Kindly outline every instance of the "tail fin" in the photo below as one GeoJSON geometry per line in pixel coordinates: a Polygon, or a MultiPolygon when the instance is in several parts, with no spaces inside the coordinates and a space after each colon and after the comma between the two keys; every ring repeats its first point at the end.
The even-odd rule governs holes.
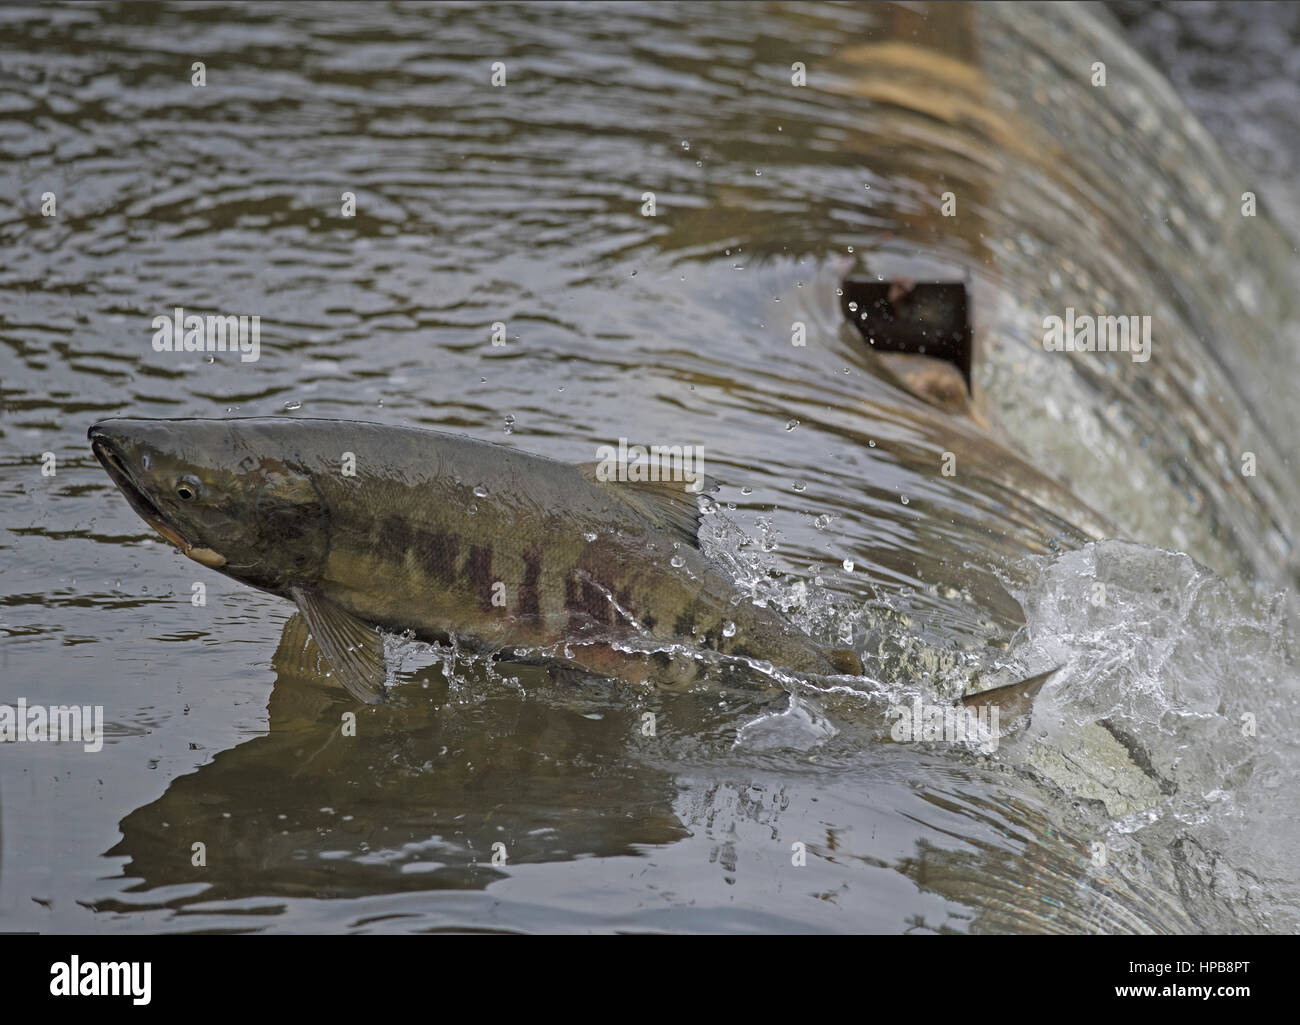
{"type": "Polygon", "coordinates": [[[962,704],[967,707],[978,705],[993,705],[998,707],[1000,718],[1006,722],[1026,714],[1031,710],[1034,698],[1048,679],[1063,667],[1057,666],[1051,670],[1018,682],[997,687],[990,690],[970,695],[962,699],[962,704]]]}

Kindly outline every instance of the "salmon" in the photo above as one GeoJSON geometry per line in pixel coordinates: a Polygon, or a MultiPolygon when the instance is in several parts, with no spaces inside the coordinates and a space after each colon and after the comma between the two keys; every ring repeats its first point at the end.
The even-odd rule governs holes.
{"type": "Polygon", "coordinates": [[[597,464],[574,465],[443,432],[336,419],[106,419],[88,430],[93,452],[138,514],[189,558],[250,586],[287,598],[297,606],[336,678],[356,699],[372,704],[383,700],[388,673],[380,631],[399,632],[497,657],[549,659],[603,676],[676,685],[694,679],[707,652],[733,665],[764,663],[802,674],[860,674],[862,665],[852,651],[823,648],[772,610],[737,593],[732,578],[699,548],[700,497],[683,481],[605,480],[597,464]]]}

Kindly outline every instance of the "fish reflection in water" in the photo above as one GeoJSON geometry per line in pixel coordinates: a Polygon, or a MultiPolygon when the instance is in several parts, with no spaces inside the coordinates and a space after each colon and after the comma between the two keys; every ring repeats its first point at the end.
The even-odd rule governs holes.
{"type": "Polygon", "coordinates": [[[520,693],[500,693],[471,704],[445,704],[448,686],[436,666],[408,682],[409,698],[376,708],[360,707],[338,688],[325,685],[317,667],[319,652],[296,613],[287,623],[274,660],[277,674],[269,705],[269,733],[216,755],[212,762],[171,782],[162,798],[129,814],[121,823],[122,841],[110,854],[127,855],[126,875],[141,877],[146,888],[187,883],[206,883],[202,899],[325,894],[336,896],[449,887],[481,887],[502,875],[493,865],[493,844],[504,843],[508,863],[629,854],[637,844],[669,844],[685,833],[671,812],[672,782],[668,775],[623,772],[629,739],[636,734],[637,709],[613,696],[587,706],[560,707],[525,696],[529,689],[553,683],[547,673],[529,666],[517,671],[532,678],[520,693]],[[202,868],[177,855],[201,841],[209,852],[202,868]]]}
{"type": "MultiPolygon", "coordinates": [[[[699,691],[651,693],[529,665],[505,667],[513,678],[488,680],[481,666],[468,668],[477,700],[451,702],[441,664],[408,673],[402,697],[381,707],[360,706],[320,676],[322,658],[298,614],[287,621],[276,654],[268,733],[217,754],[209,764],[171,781],[162,796],[121,819],[121,840],[106,854],[124,858],[125,895],[94,903],[96,911],[187,910],[297,898],[361,898],[419,892],[423,903],[391,912],[419,922],[443,891],[484,890],[522,865],[644,855],[658,846],[697,840],[728,884],[769,897],[782,873],[794,872],[785,814],[820,799],[857,805],[857,817],[819,826],[806,843],[812,870],[788,878],[799,894],[810,885],[863,921],[891,922],[875,905],[873,876],[897,873],[917,893],[942,898],[935,908],[977,930],[1075,931],[1081,928],[1138,931],[1187,925],[1177,907],[1148,885],[1090,876],[1087,842],[1065,833],[1033,791],[988,794],[947,761],[948,789],[910,797],[895,765],[855,783],[840,776],[827,787],[814,769],[801,779],[758,773],[742,788],[697,748],[722,756],[736,743],[737,722],[767,711],[772,697],[699,691]],[[968,839],[959,851],[924,842],[891,865],[872,854],[871,835],[896,831],[908,813],[968,839]],[[661,745],[645,735],[647,713],[663,735],[691,738],[690,745],[661,745]],[[743,849],[766,848],[767,859],[755,865],[743,849]],[[673,762],[674,750],[693,752],[689,768],[673,762]]],[[[702,902],[694,928],[763,927],[724,905],[702,902]]],[[[911,924],[919,929],[951,928],[920,917],[911,924]]]]}

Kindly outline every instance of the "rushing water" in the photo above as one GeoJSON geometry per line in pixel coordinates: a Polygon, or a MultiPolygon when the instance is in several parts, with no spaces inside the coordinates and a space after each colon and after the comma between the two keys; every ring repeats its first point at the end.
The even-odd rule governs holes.
{"type": "Polygon", "coordinates": [[[688,5],[639,6],[87,6],[0,10],[0,703],[100,704],[108,723],[102,752],[49,743],[0,748],[0,923],[42,930],[798,929],[1003,931],[1295,930],[1300,924],[1295,686],[1297,273],[1294,247],[1268,216],[1241,217],[1241,193],[1255,187],[1097,8],[688,5]],[[787,705],[707,688],[681,694],[499,671],[400,643],[402,701],[363,710],[296,667],[290,606],[187,563],[134,516],[88,451],[85,427],[109,416],[308,415],[434,426],[577,462],[613,441],[702,445],[721,488],[706,542],[746,589],[825,638],[849,637],[868,666],[860,681],[790,681],[787,705]],[[973,298],[981,414],[988,427],[943,414],[885,381],[838,311],[838,274],[966,279],[973,298]],[[887,743],[891,706],[1058,665],[1025,728],[987,753],[970,744],[887,743]],[[261,359],[153,352],[151,319],[174,308],[262,316],[261,359]],[[1153,317],[1152,355],[1044,353],[1041,322],[1066,310],[1153,317]],[[339,733],[347,711],[358,712],[358,737],[339,733]],[[1116,776],[1120,747],[1142,766],[1116,776]]]}

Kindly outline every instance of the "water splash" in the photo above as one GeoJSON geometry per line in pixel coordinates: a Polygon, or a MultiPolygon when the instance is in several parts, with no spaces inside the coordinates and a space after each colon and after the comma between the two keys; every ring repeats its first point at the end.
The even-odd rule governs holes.
{"type": "Polygon", "coordinates": [[[1026,612],[1028,641],[1016,653],[1025,660],[1063,667],[1037,697],[1027,737],[1004,751],[1002,757],[1087,802],[1118,848],[1135,844],[1145,857],[1169,865],[1204,928],[1294,928],[1300,921],[1300,890],[1294,878],[1294,823],[1300,815],[1293,768],[1300,760],[1300,710],[1293,699],[1297,689],[1295,594],[1287,592],[1256,601],[1245,599],[1185,554],[1109,540],[1038,562],[1039,574],[1029,587],[1015,590],[1026,612]],[[1067,755],[1080,752],[1089,737],[1100,738],[1091,765],[1067,755]]]}

